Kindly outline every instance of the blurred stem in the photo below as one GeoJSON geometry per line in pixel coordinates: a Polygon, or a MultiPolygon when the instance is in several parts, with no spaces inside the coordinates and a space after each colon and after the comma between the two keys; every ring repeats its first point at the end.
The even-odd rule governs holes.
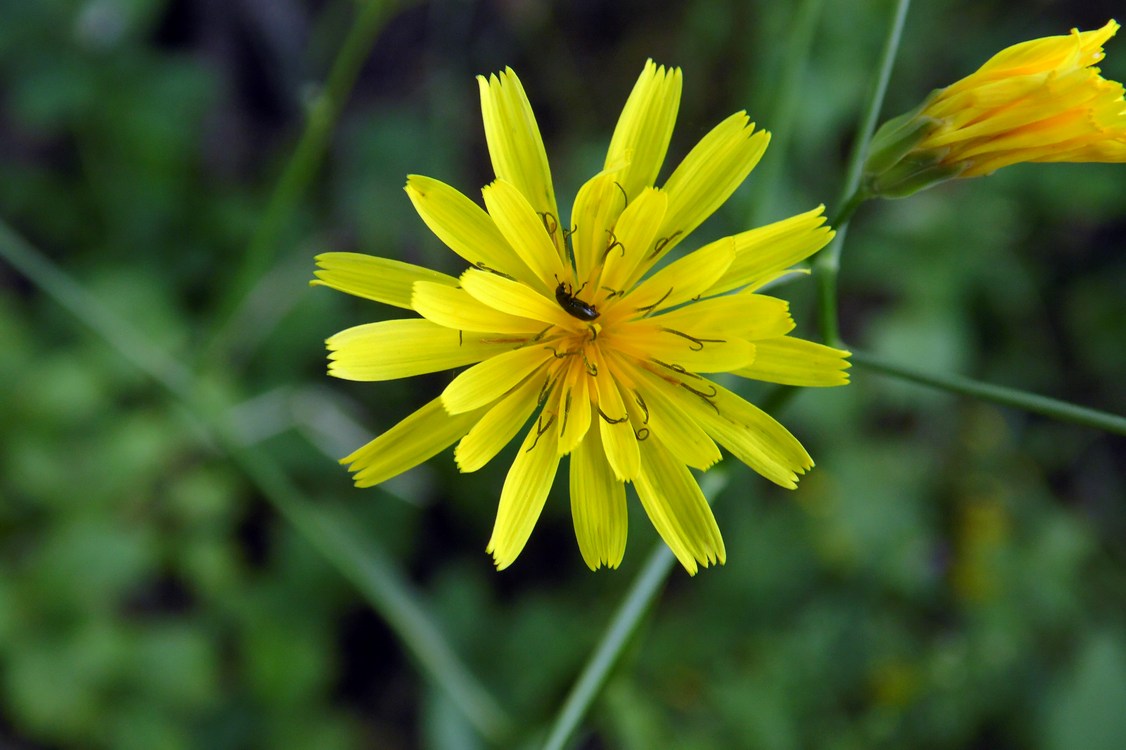
{"type": "Polygon", "coordinates": [[[500,706],[461,662],[423,607],[417,594],[378,543],[370,537],[361,539],[323,509],[308,502],[276,463],[266,453],[240,443],[224,418],[230,405],[217,404],[209,413],[207,421],[224,451],[270,501],[274,508],[340,573],[353,584],[390,627],[420,667],[485,738],[493,743],[501,743],[510,736],[513,725],[500,706]]]}
{"type": "Polygon", "coordinates": [[[176,397],[186,399],[191,392],[192,374],[177,361],[152,345],[128,323],[102,305],[93,296],[61,270],[49,259],[9,227],[6,222],[0,221],[0,255],[18,271],[101,337],[126,360],[147,374],[176,397]]]}
{"type": "Polygon", "coordinates": [[[813,269],[817,281],[822,339],[826,344],[839,347],[841,343],[838,315],[838,299],[837,288],[842,248],[847,234],[849,218],[866,196],[860,190],[864,162],[869,144],[876,127],[893,65],[899,46],[910,0],[897,0],[883,49],[876,79],[863,112],[850,156],[845,182],[840,195],[834,225],[837,233],[831,243],[816,255],[813,262],[813,269]]]}
{"type": "Polygon", "coordinates": [[[359,12],[337,54],[325,84],[309,103],[305,128],[271,195],[264,216],[260,221],[239,267],[219,304],[214,337],[207,352],[208,360],[219,360],[237,333],[247,299],[278,253],[282,231],[291,219],[302,196],[321,165],[332,133],[363,64],[396,3],[383,0],[368,0],[358,3],[359,12]]]}
{"type": "Polygon", "coordinates": [[[942,390],[975,398],[1120,435],[1126,435],[1126,418],[1108,413],[1027,392],[986,383],[959,376],[920,370],[889,362],[873,355],[852,350],[852,361],[864,368],[878,373],[942,390]]]}
{"type": "MultiPolygon", "coordinates": [[[[550,733],[543,746],[543,750],[562,750],[577,728],[608,680],[611,671],[618,661],[644,617],[649,611],[675,563],[675,557],[663,541],[659,541],[610,623],[599,644],[563,704],[552,725],[550,733]]],[[[724,487],[727,481],[719,471],[714,470],[705,475],[701,485],[710,502],[724,487]]]]}
{"type": "Polygon", "coordinates": [[[829,222],[832,227],[839,227],[838,232],[845,231],[853,215],[862,203],[872,196],[865,191],[858,188],[854,193],[846,199],[842,201],[842,204],[830,218],[829,222]]]}
{"type": "Polygon", "coordinates": [[[771,132],[770,148],[756,171],[755,184],[759,187],[750,209],[746,226],[757,227],[769,220],[778,186],[780,169],[785,164],[797,111],[803,95],[802,80],[807,70],[812,42],[824,4],[823,0],[802,0],[795,11],[786,43],[778,48],[782,57],[771,69],[783,71],[777,79],[770,103],[759,122],[771,132]]]}
{"type": "Polygon", "coordinates": [[[324,510],[308,502],[268,454],[240,442],[227,420],[232,405],[220,397],[203,398],[190,372],[140,334],[132,325],[109,309],[0,220],[0,255],[33,283],[101,337],[124,358],[163,386],[235,465],[239,467],[276,510],[355,587],[389,625],[420,666],[489,741],[501,742],[508,736],[512,724],[497,703],[457,657],[423,607],[418,596],[373,539],[359,540],[324,510]]]}

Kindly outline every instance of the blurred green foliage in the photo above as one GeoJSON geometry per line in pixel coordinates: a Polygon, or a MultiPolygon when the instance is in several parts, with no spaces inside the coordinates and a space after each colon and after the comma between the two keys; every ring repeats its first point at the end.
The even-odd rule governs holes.
{"type": "MultiPolygon", "coordinates": [[[[231,415],[241,440],[269,453],[310,500],[401,566],[455,651],[514,718],[521,742],[531,742],[556,709],[656,537],[635,506],[627,561],[619,572],[588,573],[573,542],[567,497],[557,486],[529,546],[513,569],[497,575],[483,550],[512,448],[477,475],[459,476],[447,454],[375,490],[355,491],[335,460],[435,395],[449,375],[376,385],[326,381],[322,338],[392,311],[305,286],[316,251],[365,251],[457,272],[461,267],[415,217],[401,188],[407,172],[430,174],[470,193],[490,179],[472,75],[511,65],[519,72],[539,116],[562,197],[597,169],[619,109],[646,56],[684,68],[685,93],[670,162],[720,118],[743,107],[777,139],[755,175],[701,232],[701,241],[836,200],[848,146],[886,27],[890,3],[824,0],[805,67],[787,55],[795,8],[770,2],[476,3],[444,0],[393,11],[360,77],[323,168],[284,227],[272,270],[253,291],[229,287],[302,124],[300,117],[352,20],[352,2],[207,3],[200,0],[0,0],[0,215],[101,301],[190,368],[213,355],[199,382],[239,404],[231,415]],[[221,294],[252,292],[215,351],[221,294]]],[[[678,571],[588,720],[580,748],[1119,748],[1126,737],[1126,488],[1122,440],[857,371],[849,388],[799,394],[782,416],[819,463],[794,494],[780,491],[737,465],[716,509],[730,555],[726,566],[689,579],[678,571]]],[[[188,413],[14,270],[0,265],[0,656],[0,743],[22,747],[205,748],[475,748],[488,746],[350,584],[270,504],[188,413]]],[[[1126,223],[1122,166],[1027,165],[897,202],[865,206],[854,221],[842,262],[842,327],[848,342],[905,363],[954,372],[1125,413],[1126,223]]],[[[893,116],[1015,41],[1104,23],[1111,3],[921,3],[913,11],[884,111],[893,116]]],[[[786,287],[802,333],[814,338],[811,284],[786,287]]],[[[1105,75],[1126,78],[1126,46],[1112,40],[1105,75]]]]}

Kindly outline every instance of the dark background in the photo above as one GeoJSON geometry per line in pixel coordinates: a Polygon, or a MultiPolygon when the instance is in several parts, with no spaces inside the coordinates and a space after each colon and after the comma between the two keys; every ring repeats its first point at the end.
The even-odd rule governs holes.
{"type": "MultiPolygon", "coordinates": [[[[449,374],[374,385],[327,379],[322,340],[338,330],[400,312],[306,285],[318,251],[363,251],[460,273],[463,265],[424,228],[401,189],[408,172],[434,176],[473,196],[491,177],[473,76],[510,65],[518,71],[539,118],[562,207],[601,163],[618,113],[646,58],[684,68],[684,95],[668,161],[675,163],[716,121],[742,108],[775,138],[749,182],[685,247],[838,200],[845,162],[888,23],[890,2],[823,1],[806,62],[792,53],[796,5],[766,2],[438,2],[390,7],[318,170],[267,246],[267,270],[229,325],[248,246],[359,5],[281,0],[0,0],[0,216],[101,301],[188,367],[201,366],[195,383],[233,402],[239,441],[271,456],[316,507],[334,513],[413,583],[453,648],[514,718],[523,742],[550,720],[657,537],[636,506],[623,569],[590,574],[577,553],[562,479],[520,560],[498,575],[484,549],[512,448],[477,475],[458,475],[449,452],[376,489],[356,490],[336,460],[439,393],[449,374]]],[[[1119,748],[1126,739],[1126,512],[1122,438],[900,383],[856,368],[849,388],[803,392],[779,414],[819,463],[795,492],[782,491],[729,460],[729,488],[716,502],[729,563],[691,579],[678,570],[590,716],[580,748],[1119,748]]],[[[0,743],[6,747],[221,748],[487,748],[380,616],[169,397],[13,268],[0,263],[0,743]]],[[[862,206],[850,229],[841,278],[842,330],[849,344],[916,367],[959,373],[1119,413],[1125,412],[1126,175],[1121,165],[1017,165],[988,178],[943,185],[910,199],[862,206]]],[[[1018,40],[1102,26],[1114,2],[919,2],[910,14],[884,112],[890,118],[1018,40]]],[[[777,293],[792,299],[800,333],[815,339],[812,283],[800,280],[777,293]]],[[[1110,41],[1105,76],[1126,79],[1126,41],[1110,41]]]]}

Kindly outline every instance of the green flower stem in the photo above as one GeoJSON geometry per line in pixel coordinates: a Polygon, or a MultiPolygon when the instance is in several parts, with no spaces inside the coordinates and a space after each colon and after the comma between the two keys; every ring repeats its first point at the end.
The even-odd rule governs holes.
{"type": "Polygon", "coordinates": [[[110,310],[0,220],[0,256],[102,338],[124,358],[163,386],[187,411],[206,436],[238,466],[278,512],[348,580],[352,582],[376,612],[385,619],[420,666],[487,739],[499,743],[509,736],[511,723],[497,703],[457,657],[423,607],[418,596],[373,539],[359,540],[324,509],[307,501],[270,456],[260,450],[244,445],[236,436],[225,415],[230,414],[231,404],[215,396],[205,400],[188,370],[144,338],[129,323],[110,310]]]}
{"type": "MultiPolygon", "coordinates": [[[[663,540],[658,542],[616,613],[602,638],[556,716],[547,739],[542,750],[562,750],[605,685],[613,668],[655,600],[675,563],[675,558],[663,540]]],[[[709,499],[715,498],[727,483],[721,472],[714,469],[703,478],[702,489],[709,499]]]]}
{"type": "Polygon", "coordinates": [[[1018,390],[986,383],[955,375],[940,374],[895,364],[873,355],[852,350],[851,361],[871,371],[954,393],[970,396],[975,398],[1120,435],[1126,435],[1126,418],[1105,412],[1018,390]]]}
{"type": "Polygon", "coordinates": [[[846,199],[842,201],[842,204],[830,218],[829,222],[831,226],[843,228],[847,233],[847,227],[853,215],[862,203],[872,197],[869,193],[861,189],[858,189],[846,199]]]}
{"type": "Polygon", "coordinates": [[[844,185],[838,202],[842,208],[837,209],[833,224],[837,232],[832,242],[814,257],[813,270],[816,277],[820,310],[820,324],[823,341],[829,345],[840,346],[841,342],[839,327],[837,289],[841,253],[847,232],[849,218],[866,196],[860,190],[864,162],[869,144],[875,131],[893,65],[899,46],[910,0],[897,0],[881,57],[877,76],[864,110],[850,157],[844,185]]]}
{"type": "Polygon", "coordinates": [[[277,255],[282,231],[290,220],[303,194],[322,163],[332,133],[361,68],[377,36],[397,4],[380,0],[368,0],[358,4],[360,10],[336,57],[325,84],[309,105],[305,128],[271,196],[264,215],[259,223],[232,283],[226,288],[218,309],[216,334],[208,350],[208,359],[220,358],[230,339],[235,336],[243,307],[249,295],[277,255]]]}

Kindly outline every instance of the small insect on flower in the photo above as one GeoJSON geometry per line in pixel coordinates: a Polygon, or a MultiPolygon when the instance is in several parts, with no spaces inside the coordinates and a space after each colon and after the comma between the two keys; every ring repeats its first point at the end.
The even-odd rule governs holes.
{"type": "Polygon", "coordinates": [[[586,286],[585,282],[578,290],[573,290],[571,283],[560,281],[555,290],[555,297],[560,306],[570,315],[580,320],[587,321],[592,321],[598,318],[600,314],[594,305],[580,299],[576,296],[586,286]]]}

